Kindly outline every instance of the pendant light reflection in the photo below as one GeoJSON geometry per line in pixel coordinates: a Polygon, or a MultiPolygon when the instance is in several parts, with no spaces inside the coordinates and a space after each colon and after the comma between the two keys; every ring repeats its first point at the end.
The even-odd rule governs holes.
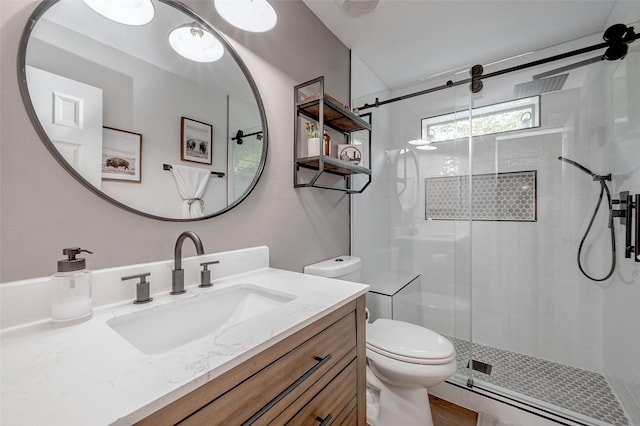
{"type": "Polygon", "coordinates": [[[93,10],[106,18],[122,24],[136,26],[145,25],[153,20],[155,13],[154,7],[150,0],[83,0],[84,3],[93,10]]]}
{"type": "Polygon", "coordinates": [[[425,151],[436,150],[437,148],[436,146],[430,145],[420,145],[415,147],[417,148],[416,149],[425,151]]]}
{"type": "Polygon", "coordinates": [[[438,148],[435,146],[431,145],[430,146],[431,142],[426,140],[420,139],[414,139],[416,140],[412,140],[408,141],[408,144],[415,146],[416,149],[421,150],[427,151],[428,150],[435,150],[438,148]]]}
{"type": "Polygon", "coordinates": [[[197,62],[213,62],[218,60],[224,55],[224,49],[221,43],[216,39],[214,35],[194,22],[180,26],[171,31],[168,38],[170,46],[180,55],[190,60],[197,62]]]}
{"type": "Polygon", "coordinates": [[[431,144],[435,138],[435,131],[432,129],[428,129],[427,134],[427,139],[416,139],[408,141],[408,144],[412,145],[416,147],[416,149],[425,151],[432,150],[436,150],[438,147],[431,145],[431,144]]]}
{"type": "Polygon", "coordinates": [[[251,32],[263,32],[268,31],[276,25],[277,21],[277,16],[275,11],[267,0],[214,0],[214,5],[217,12],[230,24],[240,29],[251,32]]]}

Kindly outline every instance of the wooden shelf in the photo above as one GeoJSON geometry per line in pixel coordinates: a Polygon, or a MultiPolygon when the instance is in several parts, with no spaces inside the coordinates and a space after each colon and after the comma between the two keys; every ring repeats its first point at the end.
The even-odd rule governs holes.
{"type": "MultiPolygon", "coordinates": [[[[371,170],[365,167],[356,165],[331,157],[323,156],[323,169],[325,172],[342,176],[346,176],[356,174],[362,174],[371,175],[371,170]]],[[[315,170],[320,170],[320,156],[308,157],[300,158],[296,160],[296,165],[305,168],[315,170]]]]}
{"type": "Polygon", "coordinates": [[[298,110],[314,120],[319,121],[319,113],[321,99],[324,103],[324,124],[342,132],[352,132],[362,130],[371,130],[371,125],[354,113],[345,109],[339,105],[333,102],[330,98],[326,97],[320,98],[319,96],[300,102],[297,106],[298,110]]]}

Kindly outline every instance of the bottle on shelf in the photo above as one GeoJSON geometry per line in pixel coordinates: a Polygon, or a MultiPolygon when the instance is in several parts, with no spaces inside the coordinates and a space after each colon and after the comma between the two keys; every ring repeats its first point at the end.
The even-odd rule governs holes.
{"type": "Polygon", "coordinates": [[[330,156],[331,143],[331,139],[329,134],[327,130],[325,129],[323,133],[324,149],[324,155],[326,156],[330,156]]]}

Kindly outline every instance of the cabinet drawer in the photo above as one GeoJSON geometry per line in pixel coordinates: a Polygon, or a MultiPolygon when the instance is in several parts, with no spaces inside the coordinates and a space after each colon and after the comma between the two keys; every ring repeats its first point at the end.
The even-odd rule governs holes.
{"type": "Polygon", "coordinates": [[[355,396],[349,403],[335,419],[335,421],[331,424],[334,426],[358,426],[357,399],[355,396]]]}
{"type": "MultiPolygon", "coordinates": [[[[233,425],[258,419],[271,407],[281,401],[285,403],[284,399],[294,399],[307,389],[356,347],[356,313],[352,311],[344,317],[252,376],[248,378],[229,391],[183,420],[180,425],[233,425]]],[[[356,380],[354,376],[353,383],[354,388],[356,380]]]]}
{"type": "Polygon", "coordinates": [[[284,400],[267,413],[258,419],[252,426],[281,426],[299,412],[356,358],[356,350],[354,349],[344,357],[330,370],[317,381],[301,395],[296,395],[294,400],[284,400]]]}
{"type": "Polygon", "coordinates": [[[337,376],[312,399],[308,404],[285,424],[295,426],[335,425],[341,424],[344,418],[341,414],[355,397],[357,390],[357,377],[356,362],[354,360],[337,376]]]}

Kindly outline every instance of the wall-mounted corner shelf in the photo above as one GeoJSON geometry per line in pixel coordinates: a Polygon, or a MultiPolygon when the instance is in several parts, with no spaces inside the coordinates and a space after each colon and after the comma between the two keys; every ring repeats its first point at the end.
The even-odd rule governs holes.
{"type": "Polygon", "coordinates": [[[358,115],[324,92],[324,77],[319,77],[294,87],[295,112],[294,163],[294,187],[312,187],[336,190],[351,193],[361,193],[371,183],[371,170],[369,166],[371,155],[371,114],[358,115]],[[332,144],[331,152],[335,152],[336,145],[351,144],[358,147],[362,154],[361,164],[356,164],[336,158],[322,151],[317,155],[308,155],[307,133],[304,125],[312,125],[319,136],[326,132],[332,133],[332,141],[341,137],[342,141],[332,144]],[[343,177],[342,182],[336,180],[335,176],[343,177]]]}

